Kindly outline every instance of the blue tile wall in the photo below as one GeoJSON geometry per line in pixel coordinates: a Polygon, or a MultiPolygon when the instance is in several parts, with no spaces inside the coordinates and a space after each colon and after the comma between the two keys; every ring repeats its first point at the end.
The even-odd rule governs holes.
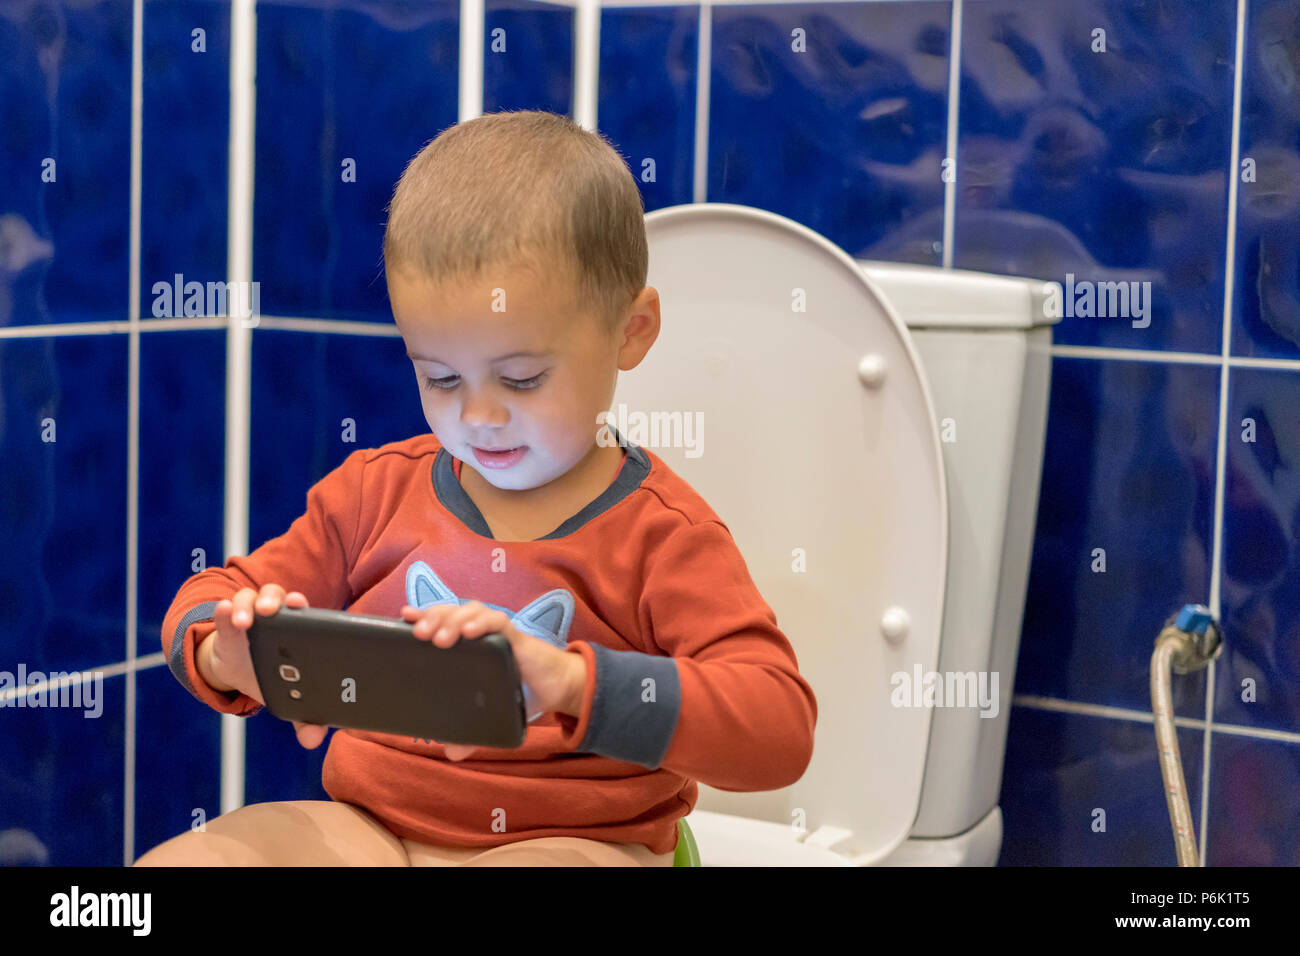
{"type": "Polygon", "coordinates": [[[1035,276],[1065,282],[1069,273],[1079,280],[1150,282],[1149,325],[1141,328],[1123,317],[1080,317],[1067,313],[1053,333],[1059,343],[1218,353],[1221,347],[1227,211],[1227,173],[1230,161],[1235,4],[1112,3],[1107,0],[1084,0],[1064,6],[1009,0],[974,0],[964,6],[954,265],[961,268],[1035,276]]]}
{"type": "Polygon", "coordinates": [[[602,11],[599,77],[598,126],[625,158],[640,187],[646,211],[693,202],[699,13],[693,5],[673,8],[609,8],[602,11]],[[627,63],[654,62],[655,69],[624,69],[627,63]]]}
{"type": "Polygon", "coordinates": [[[1246,34],[1241,125],[1241,159],[1235,255],[1237,281],[1234,287],[1232,354],[1242,356],[1291,359],[1300,358],[1300,233],[1295,226],[1300,217],[1300,68],[1296,52],[1300,28],[1300,6],[1292,0],[1252,0],[1246,34]]]}
{"type": "MultiPolygon", "coordinates": [[[[1053,363],[1049,408],[1052,425],[1047,434],[1034,554],[1024,617],[1016,688],[1017,692],[1150,711],[1149,668],[1153,640],[1174,608],[1207,600],[1210,578],[1213,518],[1214,466],[1218,420],[1218,368],[1197,365],[1059,357],[1053,363]]],[[[1204,717],[1205,672],[1182,677],[1173,687],[1177,716],[1204,717]]]]}
{"type": "Polygon", "coordinates": [[[0,195],[0,217],[4,217],[5,246],[15,251],[5,258],[13,265],[28,264],[42,276],[38,297],[23,296],[23,310],[4,318],[3,325],[120,320],[127,315],[129,285],[131,0],[89,4],[40,4],[20,19],[17,7],[0,21],[0,71],[7,94],[4,137],[0,139],[5,190],[0,195]],[[11,128],[10,112],[22,115],[11,128]],[[23,104],[25,108],[14,111],[8,104],[23,104]]]}
{"type": "Polygon", "coordinates": [[[355,2],[300,5],[266,4],[258,7],[255,199],[253,276],[260,284],[260,305],[264,314],[391,322],[382,269],[381,250],[385,210],[397,179],[412,156],[443,129],[457,121],[459,6],[452,0],[418,4],[355,2]]]}
{"type": "Polygon", "coordinates": [[[1300,375],[1292,371],[1245,368],[1233,370],[1229,401],[1222,585],[1224,624],[1235,639],[1226,645],[1215,694],[1215,719],[1240,725],[1292,732],[1300,731],[1300,555],[1296,545],[1300,538],[1300,463],[1296,457],[1296,439],[1300,437],[1300,375]]]}
{"type": "Polygon", "coordinates": [[[1208,838],[1216,866],[1300,866],[1300,816],[1288,796],[1300,790],[1300,747],[1296,743],[1240,736],[1216,732],[1212,758],[1208,838]]]}
{"type": "Polygon", "coordinates": [[[169,314],[164,309],[155,310],[155,283],[173,284],[178,273],[187,281],[225,281],[227,257],[230,5],[208,0],[176,0],[172,3],[147,5],[144,22],[141,237],[141,316],[169,314]]]}
{"type": "Polygon", "coordinates": [[[125,676],[119,675],[90,681],[95,690],[82,693],[81,706],[7,708],[3,713],[4,733],[0,735],[0,865],[122,866],[123,841],[125,750],[125,676]]]}
{"type": "MultiPolygon", "coordinates": [[[[1073,865],[1118,866],[1167,866],[1173,862],[1172,835],[1153,730],[1150,724],[1017,707],[1012,711],[1009,735],[1017,745],[1008,749],[1003,778],[1015,784],[1005,787],[1000,803],[1005,834],[1000,866],[1054,866],[1070,860],[1073,865]]],[[[1200,821],[1203,729],[1177,728],[1176,735],[1188,791],[1189,807],[1194,824],[1200,821]]]]}
{"type": "Polygon", "coordinates": [[[932,264],[942,262],[943,214],[942,162],[945,148],[951,16],[949,2],[908,2],[714,6],[709,131],[708,201],[746,204],[776,212],[816,230],[855,256],[932,264]]]}
{"type": "Polygon", "coordinates": [[[206,712],[164,665],[140,671],[137,676],[136,702],[138,718],[135,736],[135,859],[162,843],[220,815],[221,717],[213,711],[206,712]]]}
{"type": "MultiPolygon", "coordinates": [[[[773,210],[822,233],[852,255],[1052,279],[1151,282],[1144,315],[1066,316],[1056,327],[1044,467],[1001,792],[1003,865],[1173,865],[1174,853],[1149,715],[1149,650],[1166,616],[1218,588],[1226,646],[1214,669],[1173,679],[1179,741],[1197,835],[1206,778],[1208,865],[1300,865],[1300,365],[1300,281],[1300,1],[1247,0],[1239,117],[1234,115],[1237,2],[964,0],[956,100],[949,99],[953,12],[950,0],[714,6],[708,66],[707,199],[773,210]],[[944,159],[956,158],[951,249],[944,250],[944,159]],[[1215,485],[1223,468],[1220,567],[1215,581],[1215,485]],[[1225,448],[1219,460],[1220,396],[1226,388],[1225,448]],[[1263,364],[1222,367],[1222,354],[1263,364]]],[[[131,0],[0,6],[0,388],[0,531],[0,670],[103,669],[125,658],[129,339],[125,334],[6,336],[9,327],[125,320],[129,310],[131,0]],[[58,161],[53,183],[40,178],[45,157],[58,161]],[[41,440],[44,420],[55,421],[57,442],[41,440]]],[[[250,548],[282,533],[303,510],[308,488],[358,447],[374,447],[426,430],[411,369],[392,330],[380,255],[386,202],[407,160],[458,117],[459,5],[455,0],[322,0],[259,3],[253,267],[265,316],[372,322],[376,335],[261,327],[253,332],[250,548]]],[[[124,854],[124,755],[134,746],[134,857],[219,812],[220,718],[197,704],[161,663],[136,671],[136,739],[125,740],[126,676],[106,677],[97,720],[74,708],[0,710],[0,863],[120,865],[124,854]]],[[[230,12],[220,0],[145,4],[140,277],[142,318],[150,319],[154,281],[224,279],[227,254],[230,12]]],[[[195,326],[141,334],[136,654],[157,655],[162,617],[196,561],[223,564],[226,331],[195,326]]],[[[605,8],[600,19],[598,123],[636,175],[647,210],[693,201],[699,8],[689,5],[605,8]]],[[[486,5],[483,110],[574,108],[574,12],[562,5],[515,0],[486,5]]],[[[247,801],[327,799],[319,780],[326,747],[304,751],[289,726],[265,714],[247,721],[247,801]]]]}
{"type": "MultiPolygon", "coordinates": [[[[535,109],[567,114],[572,109],[574,58],[574,12],[565,6],[528,0],[488,0],[485,4],[483,84],[483,109],[485,113],[506,110],[535,109]]],[[[456,90],[456,79],[453,75],[451,87],[456,90]]]]}
{"type": "Polygon", "coordinates": [[[224,566],[223,516],[225,481],[225,331],[215,329],[149,333],[140,337],[140,367],[139,510],[137,608],[137,654],[143,656],[171,650],[160,642],[162,622],[181,584],[203,568],[224,566]]]}

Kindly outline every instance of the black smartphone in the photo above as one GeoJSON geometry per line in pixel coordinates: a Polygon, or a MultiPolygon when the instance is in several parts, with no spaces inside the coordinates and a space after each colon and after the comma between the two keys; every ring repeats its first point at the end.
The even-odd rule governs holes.
{"type": "Polygon", "coordinates": [[[460,639],[449,649],[415,637],[412,625],[404,620],[335,610],[281,607],[273,616],[256,615],[247,631],[253,667],[267,708],[278,719],[395,734],[455,744],[512,748],[522,745],[526,729],[524,693],[510,642],[500,633],[460,639]]]}

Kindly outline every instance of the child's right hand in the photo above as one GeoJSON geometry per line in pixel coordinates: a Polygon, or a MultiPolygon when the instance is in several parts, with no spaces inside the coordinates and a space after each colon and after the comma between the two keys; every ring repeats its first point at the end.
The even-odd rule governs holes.
{"type": "MultiPolygon", "coordinates": [[[[233,598],[218,602],[214,614],[216,629],[211,636],[210,664],[213,678],[265,704],[252,663],[246,628],[252,625],[254,612],[264,617],[274,615],[282,605],[293,608],[307,608],[308,602],[304,595],[297,591],[286,594],[283,587],[277,584],[264,584],[259,592],[251,588],[245,588],[236,593],[233,598]]],[[[327,726],[292,721],[300,744],[309,749],[319,746],[329,731],[327,726]]]]}

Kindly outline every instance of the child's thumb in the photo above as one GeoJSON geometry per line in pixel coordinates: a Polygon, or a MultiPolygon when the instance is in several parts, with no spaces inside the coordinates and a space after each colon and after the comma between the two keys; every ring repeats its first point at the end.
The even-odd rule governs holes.
{"type": "Polygon", "coordinates": [[[324,725],[310,724],[293,721],[298,741],[305,749],[315,749],[321,744],[327,735],[329,728],[324,725]]]}

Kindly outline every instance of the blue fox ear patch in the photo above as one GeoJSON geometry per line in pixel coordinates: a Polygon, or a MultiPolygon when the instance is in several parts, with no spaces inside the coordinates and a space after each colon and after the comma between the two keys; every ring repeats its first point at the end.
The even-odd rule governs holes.
{"type": "MultiPolygon", "coordinates": [[[[493,609],[505,612],[517,629],[543,640],[561,650],[565,649],[574,615],[575,601],[568,589],[556,588],[543,594],[516,612],[508,608],[485,601],[479,602],[493,609]]],[[[416,561],[409,566],[405,580],[406,602],[419,610],[439,604],[464,605],[471,600],[458,598],[424,561],[416,561]]]]}

